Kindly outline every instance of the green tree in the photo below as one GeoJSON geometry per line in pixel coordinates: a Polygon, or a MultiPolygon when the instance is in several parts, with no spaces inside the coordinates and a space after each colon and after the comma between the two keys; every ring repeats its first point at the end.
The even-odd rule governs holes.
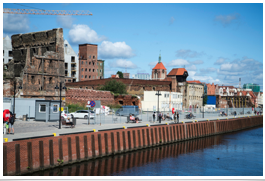
{"type": "Polygon", "coordinates": [[[123,73],[121,71],[117,71],[119,72],[115,73],[119,75],[119,78],[123,78],[123,73]]]}
{"type": "Polygon", "coordinates": [[[127,86],[123,83],[114,79],[113,79],[109,81],[106,81],[104,85],[104,86],[101,87],[100,90],[110,91],[114,93],[115,94],[127,94],[126,87],[127,86]]]}
{"type": "Polygon", "coordinates": [[[203,107],[206,103],[207,105],[208,96],[206,95],[204,95],[203,102],[203,107]]]}

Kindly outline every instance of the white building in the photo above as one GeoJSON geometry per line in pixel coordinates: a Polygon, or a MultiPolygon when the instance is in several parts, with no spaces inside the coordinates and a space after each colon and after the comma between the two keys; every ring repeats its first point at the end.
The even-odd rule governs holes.
{"type": "Polygon", "coordinates": [[[12,51],[12,47],[11,40],[7,35],[3,40],[3,63],[5,64],[12,60],[13,58],[12,51]]]}
{"type": "MultiPolygon", "coordinates": [[[[159,96],[159,111],[171,111],[173,107],[176,110],[182,110],[182,93],[177,92],[173,92],[161,91],[161,96],[159,96]]],[[[141,101],[143,111],[157,111],[158,107],[158,96],[156,95],[157,91],[144,91],[144,99],[145,100],[141,101]]]]}
{"type": "Polygon", "coordinates": [[[70,45],[67,40],[64,40],[64,49],[65,67],[65,79],[70,78],[67,82],[78,82],[79,80],[79,60],[77,55],[70,45]]]}
{"type": "Polygon", "coordinates": [[[136,73],[138,74],[133,74],[132,77],[133,79],[137,79],[150,80],[150,74],[148,73],[136,73]]]}

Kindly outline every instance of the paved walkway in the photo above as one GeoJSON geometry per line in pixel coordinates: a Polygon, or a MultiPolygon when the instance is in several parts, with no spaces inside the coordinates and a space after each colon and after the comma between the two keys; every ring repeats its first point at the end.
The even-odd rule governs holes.
{"type": "MultiPolygon", "coordinates": [[[[58,136],[61,134],[76,133],[80,132],[93,131],[94,128],[96,131],[101,130],[108,129],[123,128],[123,126],[128,127],[142,126],[146,126],[146,124],[152,125],[156,124],[160,124],[156,121],[155,123],[151,123],[147,120],[143,120],[143,122],[135,124],[136,123],[117,123],[105,122],[105,124],[92,124],[88,125],[87,120],[83,119],[77,119],[76,127],[74,128],[67,127],[63,125],[61,129],[57,129],[59,128],[59,122],[43,122],[31,120],[27,121],[16,120],[15,124],[14,125],[15,134],[9,134],[3,135],[3,138],[7,138],[8,138],[8,142],[13,141],[13,139],[17,139],[33,137],[52,135],[53,135],[54,132],[58,136]]],[[[198,121],[206,121],[207,119],[211,120],[215,120],[220,119],[218,120],[235,118],[233,116],[229,116],[227,117],[210,117],[206,118],[190,119],[182,119],[181,118],[180,123],[185,122],[189,122],[197,120],[198,121]]],[[[162,121],[161,125],[162,124],[166,124],[167,123],[169,124],[174,122],[169,120],[168,120],[166,121],[162,121]]],[[[239,116],[236,117],[250,116],[254,116],[252,115],[243,115],[239,116]]],[[[4,142],[6,141],[3,139],[3,143],[4,142]]]]}

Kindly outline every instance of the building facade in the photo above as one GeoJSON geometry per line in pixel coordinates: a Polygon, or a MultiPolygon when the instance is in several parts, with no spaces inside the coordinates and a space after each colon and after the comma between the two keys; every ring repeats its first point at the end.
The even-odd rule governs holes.
{"type": "Polygon", "coordinates": [[[104,79],[104,62],[106,61],[102,60],[97,60],[98,71],[97,69],[99,79],[104,79]]]}
{"type": "MultiPolygon", "coordinates": [[[[160,91],[161,96],[159,96],[159,111],[171,111],[173,107],[176,110],[182,110],[182,94],[178,92],[160,91]]],[[[158,109],[158,96],[156,95],[157,91],[144,91],[144,100],[142,100],[142,110],[145,111],[157,111],[158,109]]]]}
{"type": "Polygon", "coordinates": [[[71,46],[66,39],[65,41],[64,39],[64,49],[65,67],[65,82],[78,82],[79,80],[79,62],[78,57],[74,50],[73,50],[71,46]]]}
{"type": "MultiPolygon", "coordinates": [[[[65,82],[64,51],[63,29],[59,28],[59,29],[23,34],[16,34],[11,37],[12,41],[12,46],[13,60],[4,65],[5,66],[3,84],[3,96],[8,97],[14,95],[14,85],[16,85],[15,94],[16,97],[29,98],[43,98],[47,100],[58,100],[60,91],[54,88],[62,82],[63,87],[65,82]]],[[[65,97],[65,92],[66,91],[62,90],[62,97],[65,97]]]]}
{"type": "Polygon", "coordinates": [[[138,74],[133,74],[132,77],[134,79],[139,79],[146,80],[150,80],[150,74],[148,73],[136,73],[138,74]]]}
{"type": "Polygon", "coordinates": [[[185,108],[201,108],[202,106],[203,99],[202,97],[204,92],[204,88],[203,84],[199,81],[197,80],[193,80],[195,81],[187,81],[187,90],[188,94],[186,102],[187,107],[185,108]]]}
{"type": "Polygon", "coordinates": [[[3,40],[3,64],[5,64],[9,62],[13,59],[12,49],[11,38],[10,40],[9,36],[6,36],[3,40]]]}
{"type": "Polygon", "coordinates": [[[79,81],[81,81],[99,79],[98,73],[97,56],[98,49],[97,45],[93,44],[82,44],[80,45],[79,46],[79,81]]]}
{"type": "Polygon", "coordinates": [[[254,92],[260,92],[260,86],[258,84],[248,83],[249,84],[244,84],[243,87],[243,89],[250,89],[254,92]]]}
{"type": "Polygon", "coordinates": [[[166,69],[161,61],[161,55],[159,55],[159,60],[155,67],[152,70],[152,80],[160,80],[160,81],[164,80],[167,76],[167,69],[166,69]]]}
{"type": "Polygon", "coordinates": [[[123,73],[123,78],[125,78],[129,79],[130,77],[130,73],[123,73]]]}

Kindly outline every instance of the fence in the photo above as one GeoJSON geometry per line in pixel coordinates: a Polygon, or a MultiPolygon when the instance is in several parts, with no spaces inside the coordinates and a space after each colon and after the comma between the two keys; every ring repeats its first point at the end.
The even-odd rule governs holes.
{"type": "MultiPolygon", "coordinates": [[[[249,115],[254,114],[254,109],[252,112],[252,108],[219,108],[210,110],[206,109],[205,110],[198,108],[199,109],[193,108],[187,108],[189,109],[176,110],[174,111],[179,113],[181,121],[186,119],[186,115],[192,113],[197,119],[204,118],[218,118],[222,115],[219,114],[223,112],[228,116],[234,116],[236,111],[236,116],[242,115],[249,115]]],[[[34,118],[29,120],[44,121],[59,121],[59,107],[55,106],[56,105],[50,106],[42,106],[38,105],[33,108],[29,107],[16,107],[16,111],[23,111],[23,115],[27,115],[28,119],[29,117],[34,118]]],[[[94,112],[95,116],[90,118],[87,116],[79,117],[76,119],[81,119],[85,123],[96,125],[106,124],[110,124],[127,123],[129,115],[117,115],[116,113],[118,109],[110,109],[109,113],[101,112],[94,112]]],[[[155,120],[153,120],[153,116],[154,112],[153,109],[147,109],[146,111],[142,111],[139,108],[139,114],[134,116],[139,118],[142,122],[146,123],[150,122],[157,121],[157,112],[155,112],[155,120]]],[[[159,110],[163,115],[164,120],[169,121],[173,121],[173,116],[172,111],[170,111],[166,108],[160,108],[159,110]]],[[[72,114],[68,112],[68,107],[64,107],[63,109],[69,116],[72,114]]],[[[255,109],[258,112],[263,110],[260,108],[255,108],[255,109]]],[[[23,119],[23,116],[16,117],[19,119],[23,119]]]]}

